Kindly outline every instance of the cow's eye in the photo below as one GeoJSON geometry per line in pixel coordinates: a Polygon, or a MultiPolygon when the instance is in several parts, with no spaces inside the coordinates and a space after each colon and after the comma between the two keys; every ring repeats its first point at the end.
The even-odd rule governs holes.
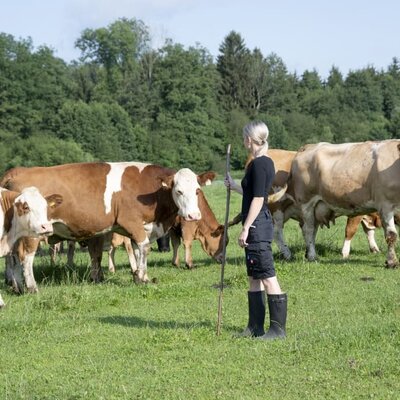
{"type": "Polygon", "coordinates": [[[183,194],[183,192],[179,190],[176,191],[178,192],[176,192],[178,196],[182,196],[183,194]]]}

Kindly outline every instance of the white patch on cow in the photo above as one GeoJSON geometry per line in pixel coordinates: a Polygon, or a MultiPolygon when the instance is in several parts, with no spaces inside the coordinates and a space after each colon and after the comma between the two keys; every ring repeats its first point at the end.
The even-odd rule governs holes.
{"type": "Polygon", "coordinates": [[[163,226],[162,224],[150,223],[146,224],[144,224],[144,227],[145,231],[150,243],[153,242],[158,239],[165,235],[166,232],[164,231],[163,226]]]}
{"type": "Polygon", "coordinates": [[[0,296],[0,308],[4,307],[5,305],[5,304],[1,296],[1,293],[0,296]]]}
{"type": "Polygon", "coordinates": [[[105,214],[109,213],[111,210],[111,203],[113,194],[117,192],[121,191],[121,186],[122,176],[124,172],[127,167],[134,166],[138,168],[139,172],[142,172],[145,167],[149,165],[149,164],[138,162],[127,162],[125,163],[108,163],[111,167],[109,172],[106,177],[106,188],[104,194],[104,198],[105,214]]]}
{"type": "Polygon", "coordinates": [[[376,253],[380,251],[380,250],[375,240],[375,231],[372,229],[367,231],[367,237],[369,245],[370,250],[372,253],[376,253]]]}
{"type": "Polygon", "coordinates": [[[345,239],[342,250],[342,255],[343,259],[347,259],[349,256],[350,252],[350,248],[351,240],[345,239]]]}

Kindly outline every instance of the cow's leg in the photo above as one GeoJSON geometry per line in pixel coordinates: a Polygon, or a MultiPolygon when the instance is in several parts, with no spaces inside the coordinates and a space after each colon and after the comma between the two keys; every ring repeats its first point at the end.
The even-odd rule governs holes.
{"type": "Polygon", "coordinates": [[[59,253],[60,249],[60,244],[62,242],[60,242],[58,243],[57,243],[49,245],[49,252],[51,263],[51,264],[54,268],[55,264],[57,255],[59,253]]]}
{"type": "Polygon", "coordinates": [[[101,264],[103,248],[104,238],[103,236],[97,236],[99,237],[94,237],[88,240],[88,250],[90,255],[91,261],[91,280],[97,283],[103,281],[104,277],[103,272],[101,268],[101,264]]]}
{"type": "Polygon", "coordinates": [[[317,257],[315,247],[315,240],[317,232],[318,227],[315,221],[314,212],[314,207],[305,205],[302,208],[302,221],[303,219],[302,231],[306,246],[306,258],[310,261],[315,261],[317,257]]]}
{"type": "Polygon", "coordinates": [[[147,274],[147,257],[148,247],[150,244],[149,238],[147,236],[142,224],[138,224],[137,220],[132,220],[131,216],[124,219],[124,214],[121,212],[117,221],[116,221],[126,232],[130,233],[137,263],[138,269],[135,271],[134,276],[135,282],[140,283],[147,283],[149,280],[147,274]],[[127,223],[130,221],[132,223],[127,223]]]}
{"type": "Polygon", "coordinates": [[[116,249],[117,248],[112,245],[111,245],[108,251],[108,258],[109,272],[114,273],[115,273],[115,260],[114,258],[116,249]]]}
{"type": "Polygon", "coordinates": [[[38,291],[37,285],[34,277],[33,270],[33,263],[36,251],[40,241],[36,238],[31,238],[23,237],[18,248],[18,253],[19,259],[23,266],[23,271],[25,280],[25,284],[29,293],[37,293],[38,291]]]}
{"type": "Polygon", "coordinates": [[[380,250],[375,240],[375,226],[370,226],[372,225],[365,223],[363,219],[362,222],[362,227],[367,237],[368,242],[370,251],[372,253],[378,253],[380,250]]]}
{"type": "Polygon", "coordinates": [[[274,239],[277,244],[280,251],[280,252],[285,260],[289,260],[293,257],[292,256],[291,252],[285,241],[283,232],[284,222],[284,213],[280,210],[278,210],[273,213],[274,229],[274,239]]]}
{"type": "Polygon", "coordinates": [[[177,267],[179,267],[180,262],[179,257],[179,248],[181,243],[181,239],[177,232],[176,232],[173,230],[171,230],[170,233],[171,244],[173,249],[172,264],[177,267]]]}
{"type": "Polygon", "coordinates": [[[361,214],[360,216],[350,217],[347,218],[347,221],[345,229],[345,238],[344,243],[342,249],[342,256],[345,260],[349,257],[351,245],[351,242],[354,236],[363,217],[361,214]]]}
{"type": "MultiPolygon", "coordinates": [[[[23,272],[23,268],[16,252],[13,252],[5,257],[5,263],[6,267],[5,274],[5,283],[12,287],[13,292],[20,294],[24,293],[23,272]]],[[[18,244],[13,248],[15,249],[18,244]]]]}
{"type": "Polygon", "coordinates": [[[393,211],[387,212],[381,210],[380,213],[382,220],[383,227],[385,232],[385,237],[388,248],[386,263],[386,268],[396,268],[398,265],[398,260],[395,251],[395,245],[397,240],[397,236],[398,236],[394,221],[394,215],[393,211]]]}
{"type": "Polygon", "coordinates": [[[71,267],[73,266],[73,262],[75,250],[75,241],[69,240],[68,241],[67,259],[67,265],[71,267]]]}
{"type": "MultiPolygon", "coordinates": [[[[135,274],[138,269],[136,258],[132,244],[132,240],[127,237],[125,238],[124,239],[124,244],[128,257],[131,269],[132,274],[135,275],[135,274]]],[[[147,257],[146,259],[146,269],[147,267],[147,257]]]]}
{"type": "Polygon", "coordinates": [[[1,293],[0,296],[0,309],[4,307],[5,305],[5,304],[2,298],[1,293]]]}
{"type": "Polygon", "coordinates": [[[134,279],[136,283],[148,283],[149,279],[147,273],[147,256],[149,251],[149,247],[150,243],[147,237],[144,241],[136,244],[133,240],[132,243],[134,247],[134,251],[137,262],[137,269],[134,273],[134,279]]]}
{"type": "Polygon", "coordinates": [[[193,240],[183,240],[183,243],[185,251],[185,264],[188,269],[192,269],[194,266],[192,256],[192,246],[193,240]]]}

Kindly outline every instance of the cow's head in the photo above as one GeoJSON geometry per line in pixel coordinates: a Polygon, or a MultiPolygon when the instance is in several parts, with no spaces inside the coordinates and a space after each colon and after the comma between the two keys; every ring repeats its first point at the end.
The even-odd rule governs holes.
{"type": "Polygon", "coordinates": [[[48,219],[48,207],[53,209],[57,207],[62,203],[63,199],[61,195],[55,194],[48,196],[44,198],[36,187],[30,187],[23,189],[20,195],[15,198],[14,205],[14,219],[15,229],[18,236],[30,236],[49,235],[53,233],[52,223],[48,219]]]}
{"type": "MultiPolygon", "coordinates": [[[[219,225],[215,230],[211,232],[210,236],[207,239],[204,244],[202,242],[203,249],[219,263],[222,263],[223,259],[224,239],[224,225],[219,225]]],[[[226,246],[228,245],[229,239],[226,235],[226,246]]]]}
{"type": "Polygon", "coordinates": [[[183,168],[178,171],[172,176],[162,181],[162,186],[172,189],[172,196],[175,203],[178,208],[178,215],[189,221],[195,221],[201,219],[201,213],[198,204],[198,195],[201,185],[209,184],[215,176],[215,173],[211,172],[207,172],[200,175],[197,175],[188,168],[183,168]]]}

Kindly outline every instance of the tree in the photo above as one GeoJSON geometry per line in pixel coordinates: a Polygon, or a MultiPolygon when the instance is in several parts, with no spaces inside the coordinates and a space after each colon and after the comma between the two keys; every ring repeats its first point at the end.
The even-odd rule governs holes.
{"type": "Polygon", "coordinates": [[[80,102],[66,102],[60,112],[59,137],[64,140],[72,140],[81,145],[83,150],[93,155],[94,159],[106,161],[128,161],[137,159],[139,155],[136,146],[137,140],[135,131],[127,114],[117,103],[110,104],[98,103],[95,102],[88,104],[80,102]]]}
{"type": "Polygon", "coordinates": [[[110,24],[107,28],[89,29],[85,29],[79,39],[75,42],[75,46],[81,50],[81,62],[95,63],[104,67],[106,72],[107,83],[110,90],[119,91],[124,84],[137,76],[138,63],[142,55],[148,50],[150,38],[147,26],[141,20],[122,18],[110,24]]]}
{"type": "Polygon", "coordinates": [[[164,159],[167,166],[193,166],[193,168],[202,170],[210,167],[215,153],[221,152],[221,140],[224,136],[224,130],[218,108],[216,95],[218,82],[218,78],[210,53],[201,47],[190,47],[187,51],[181,45],[168,42],[161,50],[158,60],[154,67],[153,84],[160,97],[153,127],[151,140],[153,153],[157,160],[164,159]]]}
{"type": "Polygon", "coordinates": [[[221,77],[220,100],[227,111],[231,110],[235,108],[246,108],[251,102],[251,87],[248,80],[250,72],[250,51],[245,45],[244,41],[239,33],[231,31],[225,38],[219,49],[220,53],[217,58],[217,69],[221,77]]]}

